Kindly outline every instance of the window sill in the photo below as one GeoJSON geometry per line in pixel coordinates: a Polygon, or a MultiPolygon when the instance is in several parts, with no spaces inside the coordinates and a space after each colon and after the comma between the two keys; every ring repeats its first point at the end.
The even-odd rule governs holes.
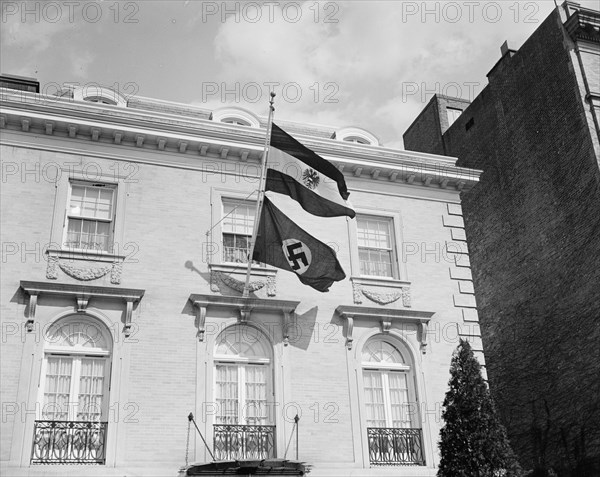
{"type": "MultiPolygon", "coordinates": [[[[208,264],[209,268],[211,280],[211,292],[224,292],[223,285],[240,293],[243,293],[247,268],[247,263],[219,263],[217,264],[208,264]]],[[[266,295],[270,297],[276,296],[276,279],[277,269],[272,267],[261,266],[252,263],[251,267],[250,294],[262,289],[266,289],[266,295]]]]}
{"type": "Polygon", "coordinates": [[[81,249],[63,248],[61,249],[48,249],[46,253],[47,253],[49,257],[58,257],[59,259],[80,260],[88,260],[108,262],[113,262],[118,261],[123,262],[127,256],[123,255],[113,254],[106,251],[89,249],[81,249]]]}
{"type": "Polygon", "coordinates": [[[389,305],[402,299],[401,304],[404,307],[411,307],[410,286],[411,282],[384,277],[355,276],[350,278],[352,282],[354,301],[355,304],[362,304],[365,298],[372,302],[382,305],[389,305]]]}

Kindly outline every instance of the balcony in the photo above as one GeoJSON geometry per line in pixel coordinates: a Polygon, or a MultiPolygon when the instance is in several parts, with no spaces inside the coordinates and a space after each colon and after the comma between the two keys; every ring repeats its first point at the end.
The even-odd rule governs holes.
{"type": "Polygon", "coordinates": [[[105,449],[107,426],[107,422],[52,421],[45,420],[35,421],[31,464],[105,464],[105,449]]]}
{"type": "Polygon", "coordinates": [[[275,458],[275,426],[249,425],[214,425],[214,457],[216,461],[227,460],[262,459],[275,458]]]}
{"type": "Polygon", "coordinates": [[[422,446],[421,429],[395,428],[367,428],[369,451],[370,465],[425,465],[422,446]]]}

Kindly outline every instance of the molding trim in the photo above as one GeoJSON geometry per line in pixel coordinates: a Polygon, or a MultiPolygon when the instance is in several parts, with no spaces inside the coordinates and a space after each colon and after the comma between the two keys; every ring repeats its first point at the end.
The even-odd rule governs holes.
{"type": "Polygon", "coordinates": [[[401,309],[397,309],[344,305],[340,305],[335,309],[339,316],[346,321],[347,325],[346,330],[346,346],[348,350],[352,350],[353,336],[353,330],[356,318],[372,322],[379,322],[383,333],[388,333],[395,323],[399,322],[416,324],[419,329],[419,340],[421,344],[421,351],[425,355],[427,344],[427,327],[435,312],[420,311],[401,309]]]}
{"type": "Polygon", "coordinates": [[[197,294],[191,294],[188,298],[196,310],[196,317],[195,324],[197,328],[197,336],[199,341],[204,341],[206,316],[207,310],[211,307],[225,309],[234,310],[238,316],[238,323],[245,323],[249,321],[253,313],[263,311],[281,314],[281,320],[283,335],[284,345],[287,346],[289,342],[289,325],[295,317],[295,310],[300,301],[278,300],[213,295],[197,294]]]}
{"type": "Polygon", "coordinates": [[[90,300],[96,298],[105,298],[115,300],[124,300],[126,304],[124,326],[124,333],[127,338],[130,334],[131,322],[134,305],[138,303],[144,295],[145,290],[94,286],[32,281],[20,281],[20,287],[29,297],[26,326],[27,331],[32,331],[35,318],[37,299],[38,295],[48,295],[73,298],[77,312],[84,312],[87,307],[90,300]]]}

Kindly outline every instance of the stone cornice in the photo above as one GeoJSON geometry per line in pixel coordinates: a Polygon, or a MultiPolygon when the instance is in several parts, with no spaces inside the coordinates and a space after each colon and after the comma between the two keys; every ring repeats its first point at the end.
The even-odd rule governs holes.
{"type": "Polygon", "coordinates": [[[144,296],[145,290],[141,289],[132,289],[116,287],[93,286],[85,285],[61,283],[49,282],[27,281],[20,281],[20,287],[29,294],[47,294],[78,297],[117,298],[128,300],[138,301],[144,296]]]}
{"type": "Polygon", "coordinates": [[[38,296],[43,295],[49,295],[73,298],[76,302],[76,312],[85,312],[88,305],[89,300],[93,298],[106,298],[115,300],[124,300],[126,305],[124,324],[124,333],[126,337],[130,335],[131,322],[133,307],[144,296],[145,290],[139,289],[132,289],[112,287],[95,286],[48,282],[26,281],[20,281],[20,287],[29,297],[26,326],[27,331],[32,331],[35,318],[38,296]]]}
{"type": "MultiPolygon", "coordinates": [[[[262,145],[264,141],[264,129],[239,127],[198,118],[182,118],[173,114],[129,108],[120,108],[106,105],[86,104],[63,98],[50,97],[31,93],[1,89],[2,108],[0,112],[0,126],[5,129],[98,143],[104,145],[166,151],[183,154],[191,154],[226,160],[258,162],[262,155],[262,145]]],[[[462,190],[474,186],[479,179],[480,171],[454,166],[457,159],[409,151],[403,151],[377,146],[357,145],[340,141],[296,135],[304,144],[335,164],[344,174],[365,179],[395,182],[404,182],[415,185],[462,190]]]]}
{"type": "Polygon", "coordinates": [[[286,346],[289,342],[289,326],[295,315],[295,310],[300,302],[296,301],[238,297],[217,295],[191,294],[189,300],[197,310],[196,317],[197,336],[200,342],[204,340],[206,314],[209,307],[211,307],[234,310],[238,315],[238,322],[245,323],[250,319],[252,313],[263,311],[281,314],[283,342],[286,346]]]}
{"type": "Polygon", "coordinates": [[[595,43],[600,43],[600,12],[590,9],[582,8],[578,5],[571,2],[566,2],[567,13],[572,13],[564,24],[567,31],[574,41],[583,40],[595,43]]]}
{"type": "Polygon", "coordinates": [[[427,345],[427,325],[435,313],[433,312],[419,311],[404,309],[395,309],[347,305],[340,305],[335,309],[339,316],[346,321],[346,345],[349,350],[352,349],[354,321],[356,319],[378,322],[380,323],[382,333],[388,333],[392,326],[393,322],[398,322],[416,324],[419,330],[422,353],[425,353],[427,345]]]}

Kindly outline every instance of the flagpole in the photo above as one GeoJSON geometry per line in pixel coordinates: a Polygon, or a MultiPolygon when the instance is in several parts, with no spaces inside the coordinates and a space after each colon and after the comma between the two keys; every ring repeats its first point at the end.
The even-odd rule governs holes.
{"type": "Polygon", "coordinates": [[[243,298],[248,298],[249,294],[249,288],[251,272],[252,260],[253,255],[258,232],[258,229],[263,200],[264,200],[266,173],[272,124],[274,108],[274,97],[277,95],[272,91],[270,92],[269,111],[266,132],[263,154],[261,173],[260,177],[254,224],[251,242],[250,252],[248,258],[248,263],[246,275],[245,284],[243,291],[243,298]]]}

